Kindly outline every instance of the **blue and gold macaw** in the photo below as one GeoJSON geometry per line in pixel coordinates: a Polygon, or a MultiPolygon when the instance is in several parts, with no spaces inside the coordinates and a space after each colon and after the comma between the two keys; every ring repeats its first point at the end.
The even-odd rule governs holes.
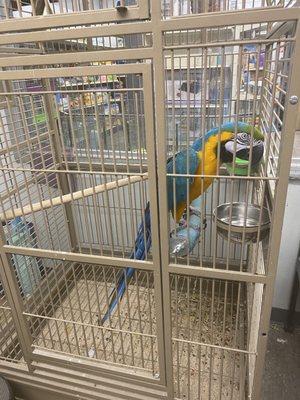
{"type": "MultiPolygon", "coordinates": [[[[167,174],[194,175],[208,175],[215,176],[217,172],[217,166],[218,144],[220,144],[220,164],[232,162],[234,155],[234,150],[236,147],[236,157],[244,159],[249,159],[249,155],[251,144],[251,134],[252,126],[242,122],[238,122],[235,130],[235,123],[224,123],[220,128],[215,128],[206,133],[204,143],[202,137],[197,139],[189,149],[178,153],[167,161],[167,174]],[[187,171],[187,152],[189,152],[189,171],[187,171]],[[202,171],[202,167],[203,149],[204,151],[204,171],[202,171]],[[235,131],[238,132],[235,138],[235,131]]],[[[169,176],[167,180],[168,202],[168,208],[174,214],[174,198],[176,203],[176,215],[173,216],[178,224],[187,206],[188,197],[190,203],[208,189],[215,178],[204,178],[202,186],[201,181],[201,177],[189,178],[182,176],[173,178],[169,176]],[[189,179],[189,197],[187,191],[187,179],[189,179]],[[175,197],[174,194],[174,188],[173,179],[175,179],[175,197]]],[[[257,163],[261,158],[263,154],[263,136],[259,129],[253,127],[253,141],[252,164],[257,163]]]]}
{"type": "MultiPolygon", "coordinates": [[[[223,124],[221,127],[212,129],[205,135],[204,142],[202,137],[198,138],[189,149],[180,152],[168,159],[166,168],[167,172],[168,209],[172,212],[174,218],[178,224],[188,206],[189,207],[191,202],[204,193],[212,183],[217,172],[218,165],[217,158],[220,153],[220,160],[219,165],[232,162],[234,157],[245,160],[249,160],[250,150],[252,146],[251,159],[251,165],[257,164],[261,159],[264,151],[263,136],[259,129],[246,123],[240,122],[236,123],[232,122],[223,124]],[[202,184],[200,175],[206,175],[211,177],[204,177],[202,184]],[[183,175],[198,175],[195,177],[187,177],[183,175]],[[253,129],[253,138],[251,141],[251,133],[253,129]],[[202,172],[202,163],[205,169],[202,172]]],[[[150,249],[151,245],[150,207],[148,202],[144,214],[145,230],[143,221],[140,225],[134,247],[129,258],[143,260],[150,249]]],[[[130,267],[120,273],[117,279],[116,286],[111,293],[109,299],[109,306],[108,310],[102,319],[102,323],[106,321],[118,302],[121,298],[129,281],[134,273],[134,269],[130,267]]]]}

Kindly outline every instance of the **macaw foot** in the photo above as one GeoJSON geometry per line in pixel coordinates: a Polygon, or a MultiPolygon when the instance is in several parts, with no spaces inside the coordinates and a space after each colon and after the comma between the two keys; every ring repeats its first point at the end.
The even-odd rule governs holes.
{"type": "Polygon", "coordinates": [[[201,223],[204,230],[207,226],[206,219],[202,220],[200,211],[191,207],[190,206],[189,218],[187,218],[187,213],[184,214],[182,219],[180,220],[179,225],[175,230],[171,232],[170,239],[170,253],[175,256],[184,257],[191,253],[196,245],[199,241],[201,233],[201,223]]]}
{"type": "MultiPolygon", "coordinates": [[[[201,214],[200,210],[190,205],[189,207],[190,215],[195,215],[199,217],[200,218],[201,218],[201,214]]],[[[187,212],[187,210],[184,211],[187,212]]]]}
{"type": "MultiPolygon", "coordinates": [[[[204,231],[207,227],[207,219],[205,218],[204,217],[202,221],[201,214],[201,213],[198,209],[191,206],[189,208],[189,217],[191,217],[193,215],[197,216],[202,222],[202,227],[204,231]]],[[[183,228],[187,227],[187,211],[186,209],[180,221],[179,222],[179,226],[180,228],[185,227],[183,228]]],[[[193,227],[193,224],[190,223],[190,227],[193,227]]],[[[196,229],[199,229],[199,227],[196,227],[196,229]]]]}

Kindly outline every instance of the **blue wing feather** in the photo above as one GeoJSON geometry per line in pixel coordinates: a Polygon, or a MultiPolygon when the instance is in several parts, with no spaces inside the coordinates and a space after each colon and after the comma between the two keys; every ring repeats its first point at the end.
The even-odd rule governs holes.
{"type": "MultiPolygon", "coordinates": [[[[187,202],[187,181],[189,185],[193,182],[193,178],[180,177],[174,177],[168,176],[167,179],[168,205],[168,209],[172,210],[174,206],[174,196],[176,199],[176,205],[182,202],[187,202]],[[174,179],[175,181],[175,197],[174,194],[174,179]]],[[[175,157],[170,158],[167,164],[167,173],[170,174],[174,173],[177,174],[187,174],[187,149],[178,153],[177,153],[175,157]],[[174,160],[175,162],[175,169],[174,166],[174,160]]],[[[188,173],[193,175],[197,170],[198,165],[199,161],[198,153],[194,149],[190,148],[189,153],[189,171],[188,173]]]]}
{"type": "MultiPolygon", "coordinates": [[[[145,235],[144,232],[144,223],[142,222],[139,227],[134,249],[131,253],[129,258],[132,259],[144,260],[151,247],[151,234],[150,211],[149,201],[145,210],[145,235]]],[[[118,303],[124,294],[127,284],[134,274],[134,269],[129,267],[125,271],[121,271],[117,279],[116,287],[110,292],[108,309],[101,321],[102,325],[107,320],[118,303]]],[[[172,177],[168,176],[167,180],[168,200],[168,207],[170,211],[173,207],[173,190],[174,192],[173,181],[175,178],[176,204],[187,201],[187,180],[191,183],[193,178],[177,177],[172,177]]],[[[188,154],[186,149],[168,160],[167,167],[167,173],[172,174],[175,160],[175,174],[187,174],[187,166],[188,154]]],[[[189,173],[194,174],[197,169],[199,160],[197,152],[191,148],[189,151],[189,173]]]]}

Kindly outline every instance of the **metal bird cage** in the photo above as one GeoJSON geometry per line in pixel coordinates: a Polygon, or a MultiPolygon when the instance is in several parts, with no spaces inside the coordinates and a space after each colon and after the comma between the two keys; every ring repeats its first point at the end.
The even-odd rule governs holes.
{"type": "MultiPolygon", "coordinates": [[[[48,398],[115,399],[165,399],[214,400],[259,399],[290,162],[296,123],[299,88],[297,62],[300,56],[299,9],[296,1],[238,0],[166,0],[160,1],[72,0],[0,0],[0,127],[1,159],[0,198],[1,204],[0,333],[0,371],[15,384],[19,396],[32,399],[48,398]],[[170,251],[171,233],[177,238],[178,225],[168,209],[168,179],[177,174],[166,170],[167,160],[189,147],[202,136],[202,173],[181,173],[188,185],[196,179],[203,188],[198,210],[201,220],[196,246],[183,257],[170,251]],[[205,133],[214,128],[220,140],[222,124],[233,123],[233,134],[237,133],[240,121],[253,127],[248,134],[253,145],[255,126],[264,136],[264,155],[259,164],[252,168],[253,150],[249,153],[250,162],[238,164],[236,144],[231,163],[223,163],[217,146],[216,173],[205,174],[205,133]],[[258,218],[249,243],[245,224],[237,227],[232,224],[234,203],[243,203],[246,210],[254,204],[258,211],[258,218]],[[140,226],[146,223],[144,210],[149,200],[151,217],[151,248],[141,258],[134,243],[140,226]],[[111,294],[121,278],[125,281],[123,295],[105,321],[111,294]],[[229,226],[220,235],[217,207],[226,203],[229,208],[229,226]],[[268,234],[263,236],[263,210],[271,221],[268,234]],[[133,270],[130,279],[126,276],[129,266],[133,270]],[[209,178],[211,183],[205,192],[204,187],[209,178]],[[236,231],[239,240],[232,240],[236,231]]],[[[189,233],[192,210],[187,206],[184,218],[189,233]]]]}

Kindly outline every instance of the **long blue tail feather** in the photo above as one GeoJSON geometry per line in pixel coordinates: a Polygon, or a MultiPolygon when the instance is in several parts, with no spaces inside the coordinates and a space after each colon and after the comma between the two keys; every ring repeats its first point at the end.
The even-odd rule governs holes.
{"type": "MultiPolygon", "coordinates": [[[[151,247],[151,233],[150,210],[150,206],[149,201],[144,211],[144,219],[141,223],[138,229],[137,237],[135,241],[135,245],[130,254],[129,259],[144,260],[149,251],[151,247]],[[146,229],[144,231],[144,220],[146,229]]],[[[117,304],[121,299],[124,294],[126,287],[134,274],[134,268],[129,267],[124,271],[120,271],[117,280],[116,287],[112,291],[109,296],[109,305],[108,310],[102,318],[101,323],[102,324],[107,320],[112,313],[117,304]]]]}

